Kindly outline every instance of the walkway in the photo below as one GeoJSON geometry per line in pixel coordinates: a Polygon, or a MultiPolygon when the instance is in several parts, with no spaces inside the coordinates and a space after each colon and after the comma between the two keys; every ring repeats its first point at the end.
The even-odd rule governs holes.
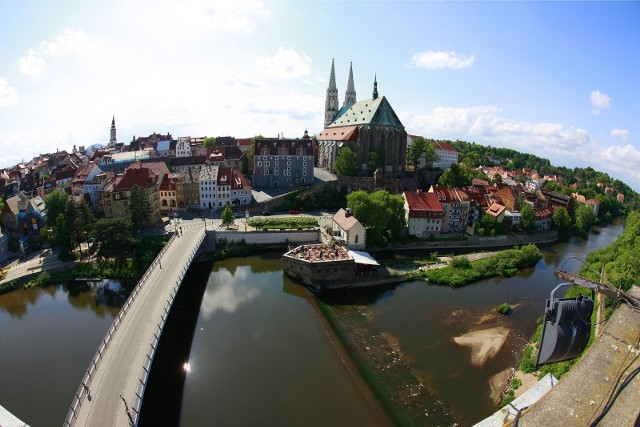
{"type": "Polygon", "coordinates": [[[175,295],[189,266],[205,235],[205,230],[201,224],[183,228],[183,235],[179,237],[173,236],[140,281],[110,328],[92,361],[75,396],[64,425],[97,425],[123,426],[136,424],[141,401],[157,343],[175,295]]]}

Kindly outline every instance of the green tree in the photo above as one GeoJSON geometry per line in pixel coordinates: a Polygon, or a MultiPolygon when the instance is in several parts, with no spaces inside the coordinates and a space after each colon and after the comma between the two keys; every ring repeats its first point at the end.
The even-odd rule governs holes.
{"type": "Polygon", "coordinates": [[[51,227],[55,227],[57,223],[57,219],[58,215],[63,214],[66,210],[66,206],[68,201],[68,197],[67,193],[60,191],[54,191],[46,196],[45,197],[45,203],[47,210],[47,214],[45,220],[46,225],[51,227]]]}
{"type": "Polygon", "coordinates": [[[216,143],[216,138],[212,137],[205,137],[203,144],[203,147],[206,148],[215,147],[216,143]]]}
{"type": "Polygon", "coordinates": [[[581,232],[586,232],[590,229],[593,224],[595,217],[592,209],[589,205],[580,204],[577,208],[575,212],[575,224],[577,229],[581,232]]]}
{"type": "Polygon", "coordinates": [[[428,140],[422,137],[417,137],[413,139],[412,143],[407,151],[407,159],[410,163],[414,165],[415,170],[421,169],[419,168],[420,159],[424,156],[426,163],[430,162],[435,160],[436,156],[435,151],[435,142],[432,140],[428,140]]]}
{"type": "Polygon", "coordinates": [[[374,175],[373,174],[378,168],[382,166],[382,162],[378,153],[374,151],[369,152],[368,170],[370,173],[372,177],[374,175]]]}
{"type": "Polygon", "coordinates": [[[234,220],[234,215],[232,210],[228,204],[227,204],[223,210],[222,215],[221,213],[222,224],[225,225],[232,223],[234,220]]]}
{"type": "Polygon", "coordinates": [[[536,230],[536,217],[535,213],[532,208],[528,203],[524,203],[524,204],[520,210],[521,220],[521,225],[523,230],[529,234],[533,234],[536,230]]]}
{"type": "Polygon", "coordinates": [[[129,219],[119,218],[103,218],[96,221],[92,231],[92,235],[96,240],[98,247],[97,256],[102,259],[107,258],[114,258],[118,264],[122,264],[134,247],[136,240],[131,237],[132,228],[132,224],[129,219]]]}
{"type": "Polygon", "coordinates": [[[572,223],[571,219],[565,207],[559,206],[561,207],[556,208],[554,212],[552,217],[552,221],[554,228],[558,230],[559,235],[564,237],[571,231],[572,223]]]}
{"type": "Polygon", "coordinates": [[[457,164],[452,164],[450,168],[449,168],[442,174],[438,180],[438,184],[451,188],[457,188],[470,185],[472,181],[470,176],[465,175],[464,170],[457,164]]]}
{"type": "Polygon", "coordinates": [[[150,222],[149,218],[152,212],[152,208],[147,196],[145,189],[139,186],[133,186],[130,191],[129,204],[129,216],[132,224],[135,230],[140,230],[146,227],[150,222]]]}
{"type": "Polygon", "coordinates": [[[340,151],[336,158],[334,167],[337,175],[342,176],[355,176],[357,171],[357,154],[348,147],[343,147],[340,151]]]}
{"type": "Polygon", "coordinates": [[[367,246],[384,246],[390,238],[397,239],[400,237],[405,225],[404,220],[404,201],[401,195],[392,195],[383,189],[371,194],[361,190],[347,194],[347,206],[352,209],[354,217],[360,221],[367,230],[367,246]]]}

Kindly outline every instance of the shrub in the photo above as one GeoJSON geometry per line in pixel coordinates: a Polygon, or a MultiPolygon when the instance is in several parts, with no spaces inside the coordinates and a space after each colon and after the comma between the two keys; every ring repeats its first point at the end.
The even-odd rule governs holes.
{"type": "Polygon", "coordinates": [[[506,303],[504,303],[500,305],[496,309],[498,313],[505,315],[505,316],[509,314],[512,309],[510,305],[506,303]]]}
{"type": "Polygon", "coordinates": [[[472,266],[468,258],[464,256],[460,256],[452,259],[451,264],[452,267],[458,269],[468,269],[472,266]]]}

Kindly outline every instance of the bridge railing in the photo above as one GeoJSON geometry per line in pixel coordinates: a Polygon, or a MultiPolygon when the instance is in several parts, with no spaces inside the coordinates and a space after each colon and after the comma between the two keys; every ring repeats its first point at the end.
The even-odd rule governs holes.
{"type": "Polygon", "coordinates": [[[199,249],[207,233],[203,230],[194,249],[191,252],[185,265],[182,269],[169,297],[165,304],[164,310],[158,323],[152,339],[151,339],[144,363],[139,376],[135,394],[132,403],[132,408],[135,413],[134,418],[134,425],[137,425],[143,397],[152,363],[154,358],[158,343],[162,332],[176,295],[181,285],[185,275],[192,261],[199,249]]]}
{"type": "MultiPolygon", "coordinates": [[[[113,335],[117,330],[124,316],[146,282],[147,278],[154,269],[167,248],[175,241],[176,235],[174,234],[160,252],[148,268],[132,292],[105,335],[89,365],[89,366],[74,396],[74,398],[64,422],[64,426],[71,426],[75,421],[78,412],[83,402],[89,394],[91,381],[102,357],[110,342],[113,335]]],[[[202,240],[199,241],[198,248],[202,240]]]]}

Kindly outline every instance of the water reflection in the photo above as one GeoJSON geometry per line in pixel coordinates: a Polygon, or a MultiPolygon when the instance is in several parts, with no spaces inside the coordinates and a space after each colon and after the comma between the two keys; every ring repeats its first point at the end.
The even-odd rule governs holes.
{"type": "Polygon", "coordinates": [[[207,283],[207,288],[202,299],[201,308],[202,315],[205,319],[209,319],[216,311],[221,310],[228,313],[233,313],[242,305],[247,303],[258,296],[260,294],[260,290],[248,284],[248,269],[244,268],[239,268],[235,267],[216,271],[215,274],[211,274],[207,283]]]}

